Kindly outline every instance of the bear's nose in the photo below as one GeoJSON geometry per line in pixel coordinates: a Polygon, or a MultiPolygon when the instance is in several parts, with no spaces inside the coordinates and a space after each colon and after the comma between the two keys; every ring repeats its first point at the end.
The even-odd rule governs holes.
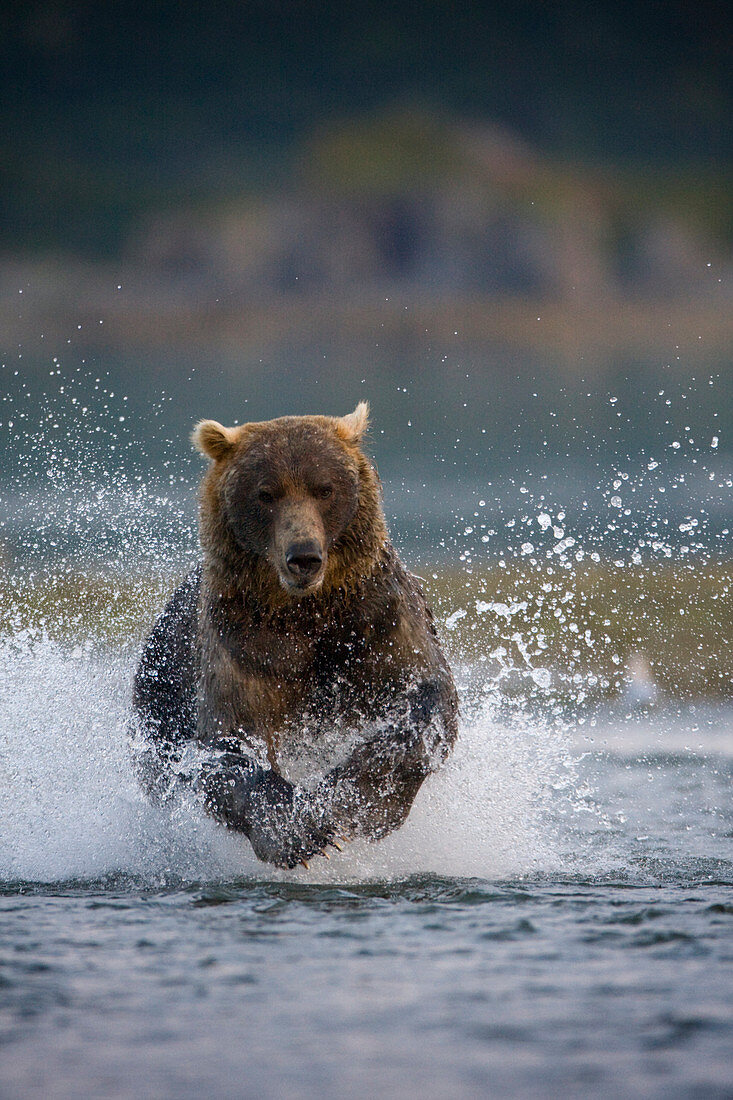
{"type": "Polygon", "coordinates": [[[287,566],[291,573],[298,578],[305,579],[315,576],[320,570],[323,559],[321,549],[315,541],[306,541],[292,544],[288,549],[285,556],[287,566]]]}

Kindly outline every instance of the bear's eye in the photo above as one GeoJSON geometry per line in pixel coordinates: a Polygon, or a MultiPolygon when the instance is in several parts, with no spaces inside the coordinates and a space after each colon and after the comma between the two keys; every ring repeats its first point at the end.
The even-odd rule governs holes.
{"type": "Polygon", "coordinates": [[[322,485],[314,488],[314,494],[316,498],[325,500],[331,497],[333,493],[333,487],[330,485],[322,485]]]}
{"type": "Polygon", "coordinates": [[[258,499],[260,503],[265,504],[270,504],[274,502],[274,495],[269,491],[264,489],[259,491],[258,495],[258,499]]]}

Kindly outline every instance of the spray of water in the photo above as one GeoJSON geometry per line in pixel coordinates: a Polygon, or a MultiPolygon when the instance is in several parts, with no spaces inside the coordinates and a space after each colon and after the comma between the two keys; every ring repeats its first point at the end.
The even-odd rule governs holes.
{"type": "MultiPolygon", "coordinates": [[[[150,882],[286,875],[256,862],[246,841],[221,829],[191,805],[163,811],[148,804],[132,775],[127,741],[132,673],[145,622],[137,621],[138,636],[114,637],[72,610],[76,596],[67,594],[62,616],[47,611],[28,628],[26,589],[39,590],[38,570],[45,569],[51,601],[59,577],[104,571],[109,583],[108,613],[120,596],[114,581],[153,566],[161,573],[180,575],[195,556],[194,486],[180,478],[152,486],[137,472],[111,462],[115,446],[130,447],[130,440],[113,432],[101,453],[87,411],[59,402],[48,412],[45,482],[19,471],[5,501],[5,531],[25,553],[9,570],[17,585],[0,636],[0,700],[4,720],[0,745],[0,879],[54,881],[124,874],[150,882]]],[[[600,857],[587,846],[587,822],[606,827],[581,779],[569,732],[600,679],[582,660],[607,645],[610,672],[601,685],[617,687],[624,670],[614,650],[608,616],[581,623],[569,613],[574,570],[598,556],[599,534],[574,534],[562,507],[549,502],[544,484],[536,492],[521,485],[515,514],[505,522],[506,559],[497,563],[508,575],[519,567],[527,594],[496,597],[474,569],[486,542],[497,533],[484,518],[485,499],[476,501],[468,521],[462,517],[455,548],[464,573],[460,586],[438,603],[438,620],[449,642],[461,630],[467,641],[457,668],[463,714],[458,747],[444,769],[424,783],[405,827],[377,844],[354,842],[342,854],[288,874],[304,880],[347,881],[425,873],[492,878],[553,871],[600,857]],[[486,620],[499,627],[500,643],[488,649],[474,643],[486,620]],[[563,641],[553,652],[550,624],[563,641]],[[557,655],[562,654],[565,674],[558,674],[557,655]]],[[[612,534],[623,524],[636,537],[614,566],[621,577],[641,553],[684,556],[701,547],[704,523],[691,512],[684,522],[685,544],[675,549],[657,510],[649,536],[628,507],[653,473],[655,491],[665,488],[650,461],[635,479],[626,469],[605,479],[602,492],[612,534]]],[[[98,422],[109,425],[111,396],[105,394],[98,422]]],[[[38,449],[38,432],[26,433],[28,454],[38,449]]]]}
{"type": "MultiPolygon", "coordinates": [[[[78,648],[66,648],[48,638],[17,634],[0,645],[4,731],[0,771],[0,877],[7,880],[54,881],[124,874],[155,882],[171,879],[206,879],[247,875],[268,876],[270,870],[255,860],[246,841],[222,830],[191,806],[179,805],[171,812],[152,807],[143,796],[132,773],[126,739],[129,710],[130,668],[78,648]]],[[[426,782],[406,826],[379,844],[354,843],[329,863],[319,860],[310,873],[292,872],[297,877],[331,881],[397,877],[419,872],[488,877],[520,874],[560,866],[564,842],[559,823],[563,813],[571,813],[580,805],[572,754],[558,730],[528,717],[498,720],[489,701],[464,720],[459,746],[446,768],[426,782]]]]}

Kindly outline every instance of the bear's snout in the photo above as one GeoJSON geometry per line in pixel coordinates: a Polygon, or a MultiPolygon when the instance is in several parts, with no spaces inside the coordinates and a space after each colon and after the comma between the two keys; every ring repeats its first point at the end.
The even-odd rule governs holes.
{"type": "Polygon", "coordinates": [[[320,586],[324,578],[327,556],[326,532],[320,512],[315,501],[305,498],[300,500],[283,502],[277,510],[273,535],[273,555],[271,559],[283,586],[295,595],[303,594],[320,586]]]}
{"type": "Polygon", "coordinates": [[[323,553],[321,548],[315,540],[293,542],[285,551],[285,560],[287,569],[297,581],[310,581],[318,574],[323,563],[323,553]]]}

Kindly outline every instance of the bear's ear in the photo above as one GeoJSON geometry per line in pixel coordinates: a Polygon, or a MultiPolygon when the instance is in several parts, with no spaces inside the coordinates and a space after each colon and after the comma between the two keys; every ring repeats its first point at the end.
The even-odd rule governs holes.
{"type": "Polygon", "coordinates": [[[203,454],[214,460],[219,461],[223,459],[233,451],[238,438],[238,429],[225,427],[213,420],[202,420],[196,424],[191,436],[194,446],[203,454]]]}
{"type": "Polygon", "coordinates": [[[359,443],[368,427],[369,419],[369,407],[367,402],[361,401],[353,412],[335,420],[336,432],[343,441],[349,443],[359,443]]]}

